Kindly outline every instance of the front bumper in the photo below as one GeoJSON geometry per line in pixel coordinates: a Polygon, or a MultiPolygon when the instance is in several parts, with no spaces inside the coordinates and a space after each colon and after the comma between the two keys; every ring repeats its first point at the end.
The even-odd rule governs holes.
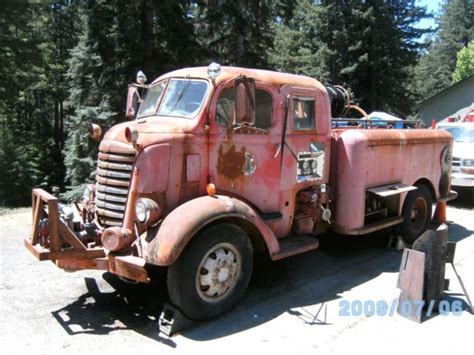
{"type": "Polygon", "coordinates": [[[32,235],[25,238],[24,242],[27,249],[39,260],[52,260],[58,267],[70,271],[86,269],[92,269],[108,271],[125,278],[146,283],[150,281],[145,267],[146,263],[144,259],[131,255],[126,255],[109,252],[99,245],[85,245],[58,215],[58,199],[42,189],[34,189],[32,193],[33,209],[32,235]],[[47,246],[41,244],[39,239],[39,225],[40,219],[48,218],[48,241],[47,246]]]}
{"type": "Polygon", "coordinates": [[[467,174],[459,172],[456,172],[451,174],[451,186],[468,187],[474,187],[474,175],[470,174],[467,174]]]}

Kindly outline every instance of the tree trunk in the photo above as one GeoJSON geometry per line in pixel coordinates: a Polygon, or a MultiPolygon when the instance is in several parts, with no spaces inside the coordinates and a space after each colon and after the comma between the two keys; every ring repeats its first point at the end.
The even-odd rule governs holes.
{"type": "Polygon", "coordinates": [[[59,144],[61,151],[64,147],[64,117],[63,104],[63,100],[59,101],[59,144]]]}
{"type": "Polygon", "coordinates": [[[143,45],[144,51],[143,56],[143,70],[147,73],[152,73],[155,66],[155,53],[153,37],[154,30],[153,28],[154,24],[153,20],[154,14],[152,0],[142,0],[141,7],[141,21],[142,25],[143,45]]]}

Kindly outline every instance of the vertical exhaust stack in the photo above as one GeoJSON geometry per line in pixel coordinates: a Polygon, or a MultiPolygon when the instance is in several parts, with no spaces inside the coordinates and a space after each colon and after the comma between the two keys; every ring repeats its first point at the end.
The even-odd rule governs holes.
{"type": "Polygon", "coordinates": [[[341,86],[337,85],[329,85],[325,85],[325,86],[329,96],[331,107],[331,116],[334,118],[342,116],[347,113],[347,112],[350,107],[350,102],[351,98],[349,92],[341,86]]]}

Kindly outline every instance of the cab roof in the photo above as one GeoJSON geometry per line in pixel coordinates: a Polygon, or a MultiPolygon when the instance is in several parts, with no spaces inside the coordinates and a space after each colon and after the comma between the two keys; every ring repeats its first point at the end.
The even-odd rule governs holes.
{"type": "MultiPolygon", "coordinates": [[[[242,75],[254,79],[258,82],[265,83],[276,87],[289,86],[305,88],[319,89],[325,91],[325,87],[317,80],[307,76],[276,72],[267,70],[243,68],[239,67],[221,66],[221,74],[215,79],[215,83],[218,85],[242,75]]],[[[164,79],[175,77],[186,77],[198,79],[204,79],[209,80],[207,73],[208,67],[203,66],[201,67],[193,67],[176,70],[165,74],[157,78],[153,83],[155,83],[164,79]]]]}

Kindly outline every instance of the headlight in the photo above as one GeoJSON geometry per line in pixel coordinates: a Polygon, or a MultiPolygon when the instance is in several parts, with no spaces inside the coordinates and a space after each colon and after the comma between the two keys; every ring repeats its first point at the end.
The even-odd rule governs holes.
{"type": "Polygon", "coordinates": [[[474,169],[474,159],[464,159],[462,162],[462,166],[469,167],[473,167],[474,169]]]}
{"type": "Polygon", "coordinates": [[[137,143],[139,135],[139,133],[136,128],[132,127],[126,127],[125,130],[125,137],[128,142],[133,144],[134,145],[137,143]]]}
{"type": "Polygon", "coordinates": [[[465,174],[474,174],[474,159],[463,159],[461,163],[461,172],[465,174]]]}
{"type": "Polygon", "coordinates": [[[144,224],[148,224],[156,222],[161,214],[161,210],[158,204],[154,201],[148,198],[139,198],[135,205],[135,213],[137,218],[140,223],[144,224]]]}

